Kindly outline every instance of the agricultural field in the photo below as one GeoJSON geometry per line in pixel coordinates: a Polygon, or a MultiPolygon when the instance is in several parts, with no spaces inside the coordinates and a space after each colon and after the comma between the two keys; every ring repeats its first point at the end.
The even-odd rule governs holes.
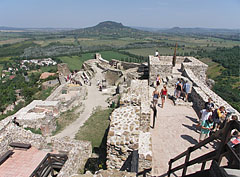
{"type": "Polygon", "coordinates": [[[128,44],[133,43],[142,42],[146,40],[142,40],[131,38],[124,38],[114,39],[110,39],[106,40],[97,38],[79,38],[78,40],[80,44],[80,45],[89,47],[93,46],[104,45],[115,47],[123,47],[128,44]]]}
{"type": "Polygon", "coordinates": [[[14,39],[0,40],[0,46],[6,44],[12,44],[20,42],[27,40],[29,39],[27,38],[16,38],[14,39]]]}
{"type": "Polygon", "coordinates": [[[85,53],[87,54],[83,54],[80,56],[65,56],[57,57],[57,59],[60,59],[63,63],[67,63],[70,70],[80,70],[82,67],[83,62],[89,59],[93,59],[94,58],[94,54],[96,53],[85,53]]]}
{"type": "Polygon", "coordinates": [[[3,65],[0,64],[0,76],[1,74],[3,69],[3,65]]]}
{"type": "Polygon", "coordinates": [[[42,47],[44,47],[50,44],[51,43],[58,43],[65,44],[69,45],[74,44],[75,40],[74,38],[59,38],[57,39],[39,40],[34,41],[34,43],[35,43],[41,46],[42,47]]]}
{"type": "MultiPolygon", "coordinates": [[[[144,48],[136,49],[132,49],[122,50],[130,53],[131,53],[135,55],[139,55],[141,56],[148,57],[150,55],[154,55],[155,51],[158,50],[160,54],[160,55],[165,56],[173,55],[174,53],[174,47],[155,47],[153,48],[144,48]]],[[[189,53],[193,51],[196,52],[197,50],[198,49],[194,49],[183,47],[179,47],[181,48],[177,48],[177,54],[185,55],[183,54],[185,53],[189,53]]]]}
{"type": "Polygon", "coordinates": [[[106,59],[107,60],[115,59],[119,60],[124,61],[128,58],[132,58],[127,55],[120,53],[116,51],[102,51],[101,54],[102,58],[106,59]]]}

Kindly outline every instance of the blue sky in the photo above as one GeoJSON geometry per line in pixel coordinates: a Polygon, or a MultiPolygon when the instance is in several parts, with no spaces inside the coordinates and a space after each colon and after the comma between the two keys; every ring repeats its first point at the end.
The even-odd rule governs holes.
{"type": "Polygon", "coordinates": [[[240,0],[0,0],[0,26],[25,27],[67,27],[81,28],[95,25],[100,22],[108,20],[120,22],[127,26],[135,26],[148,27],[165,28],[178,26],[181,27],[198,27],[221,28],[234,28],[240,29],[240,0]]]}

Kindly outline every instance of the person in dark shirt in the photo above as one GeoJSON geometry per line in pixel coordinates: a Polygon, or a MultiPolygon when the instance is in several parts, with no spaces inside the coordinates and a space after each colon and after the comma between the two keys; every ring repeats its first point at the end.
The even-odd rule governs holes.
{"type": "Polygon", "coordinates": [[[205,102],[205,109],[210,108],[212,108],[213,110],[214,106],[214,102],[213,104],[212,99],[210,96],[208,99],[208,102],[205,102]]]}
{"type": "Polygon", "coordinates": [[[20,126],[19,122],[17,122],[16,117],[14,117],[13,122],[15,125],[20,126]]]}

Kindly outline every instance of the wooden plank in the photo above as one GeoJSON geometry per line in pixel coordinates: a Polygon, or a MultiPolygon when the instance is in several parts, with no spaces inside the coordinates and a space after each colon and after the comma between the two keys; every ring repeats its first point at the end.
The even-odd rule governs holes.
{"type": "Polygon", "coordinates": [[[0,165],[4,163],[14,152],[12,150],[8,150],[7,152],[0,157],[0,165]]]}
{"type": "Polygon", "coordinates": [[[31,148],[31,144],[19,143],[13,142],[8,145],[14,148],[22,148],[27,149],[31,148]]]}

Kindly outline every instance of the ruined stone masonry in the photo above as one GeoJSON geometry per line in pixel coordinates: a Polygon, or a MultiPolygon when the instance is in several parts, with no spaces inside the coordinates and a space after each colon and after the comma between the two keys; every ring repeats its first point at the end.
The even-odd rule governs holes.
{"type": "Polygon", "coordinates": [[[143,171],[145,169],[151,168],[152,153],[151,146],[151,136],[149,131],[150,125],[150,110],[148,94],[148,85],[147,81],[132,80],[131,85],[127,93],[123,94],[123,95],[120,101],[121,107],[114,110],[111,116],[110,121],[111,119],[107,142],[107,165],[108,169],[120,169],[125,161],[133,150],[138,150],[139,156],[139,171],[143,171]]]}

